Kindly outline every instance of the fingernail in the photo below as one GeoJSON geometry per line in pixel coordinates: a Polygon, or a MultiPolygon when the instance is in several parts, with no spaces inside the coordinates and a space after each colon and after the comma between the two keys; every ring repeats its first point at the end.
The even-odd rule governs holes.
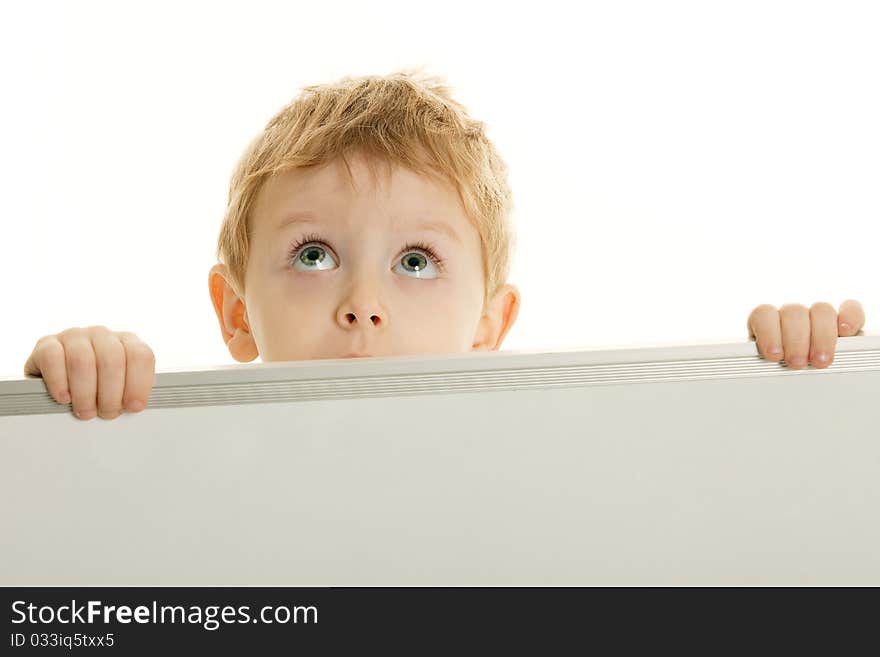
{"type": "Polygon", "coordinates": [[[768,350],[768,355],[775,356],[773,357],[780,355],[782,352],[782,348],[776,345],[772,345],[768,350]]]}
{"type": "Polygon", "coordinates": [[[86,411],[76,411],[77,416],[81,419],[90,419],[96,416],[96,410],[88,410],[86,411]]]}
{"type": "Polygon", "coordinates": [[[819,362],[824,363],[828,361],[828,354],[824,352],[818,352],[820,353],[815,354],[814,359],[815,360],[819,362]]]}
{"type": "Polygon", "coordinates": [[[142,410],[145,406],[143,402],[139,400],[130,401],[127,405],[128,409],[133,412],[138,412],[142,410]]]}
{"type": "Polygon", "coordinates": [[[68,403],[72,400],[68,391],[65,391],[59,395],[59,401],[64,404],[68,403]]]}
{"type": "Polygon", "coordinates": [[[845,323],[841,323],[840,326],[841,331],[848,332],[851,328],[850,324],[845,323]]]}

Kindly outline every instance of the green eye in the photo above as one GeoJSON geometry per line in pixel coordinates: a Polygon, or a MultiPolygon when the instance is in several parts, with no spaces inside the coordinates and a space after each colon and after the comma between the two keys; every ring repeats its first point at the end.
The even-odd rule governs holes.
{"type": "Polygon", "coordinates": [[[307,265],[313,265],[322,262],[325,257],[325,253],[324,249],[320,247],[312,246],[303,251],[300,256],[300,261],[307,265]]]}
{"type": "Polygon", "coordinates": [[[300,270],[309,270],[320,271],[331,269],[335,266],[335,259],[330,252],[321,246],[316,244],[306,244],[304,247],[297,245],[291,252],[289,256],[291,263],[300,270]],[[297,267],[301,264],[304,267],[297,267]]]}
{"type": "Polygon", "coordinates": [[[427,259],[422,254],[413,252],[406,255],[402,260],[402,262],[409,271],[419,272],[425,269],[427,265],[427,259]]]}
{"type": "MultiPolygon", "coordinates": [[[[324,241],[318,234],[310,234],[292,244],[288,252],[288,263],[295,269],[299,271],[311,270],[316,271],[328,270],[337,265],[333,252],[323,247],[324,241]]],[[[422,242],[407,243],[403,251],[404,255],[395,267],[395,271],[403,270],[406,274],[415,274],[414,278],[427,279],[438,278],[438,271],[445,271],[443,262],[429,245],[422,242]]]]}

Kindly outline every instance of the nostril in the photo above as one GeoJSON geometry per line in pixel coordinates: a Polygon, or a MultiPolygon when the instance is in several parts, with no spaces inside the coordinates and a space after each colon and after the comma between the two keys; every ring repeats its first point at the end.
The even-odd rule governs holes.
{"type": "MultiPolygon", "coordinates": [[[[371,321],[374,325],[378,325],[381,321],[379,315],[371,315],[370,317],[371,321]]],[[[347,320],[351,323],[357,321],[354,313],[347,313],[346,316],[347,320]]]]}

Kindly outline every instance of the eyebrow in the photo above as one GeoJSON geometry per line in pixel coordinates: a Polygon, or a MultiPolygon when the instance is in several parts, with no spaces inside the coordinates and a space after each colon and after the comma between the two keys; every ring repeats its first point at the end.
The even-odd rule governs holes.
{"type": "MultiPolygon", "coordinates": [[[[452,226],[445,222],[439,221],[424,221],[412,227],[415,229],[433,232],[445,235],[455,242],[462,244],[462,240],[452,226]]],[[[321,223],[313,213],[309,212],[299,212],[294,214],[286,216],[278,226],[276,230],[279,231],[290,225],[299,223],[314,224],[321,223]]]]}

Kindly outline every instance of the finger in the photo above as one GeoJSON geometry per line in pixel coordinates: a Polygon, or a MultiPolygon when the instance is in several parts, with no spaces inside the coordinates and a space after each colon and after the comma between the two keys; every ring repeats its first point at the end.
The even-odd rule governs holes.
{"type": "Polygon", "coordinates": [[[832,364],[837,342],[837,312],[831,304],[826,302],[817,302],[810,307],[810,347],[809,362],[818,368],[824,368],[832,364]]]}
{"type": "Polygon", "coordinates": [[[64,347],[55,335],[51,335],[40,338],[25,365],[24,372],[26,376],[41,376],[49,393],[57,402],[65,404],[69,403],[71,399],[69,391],[64,347]]]}
{"type": "Polygon", "coordinates": [[[103,419],[112,419],[121,415],[123,394],[125,383],[126,357],[125,349],[116,335],[108,330],[93,330],[90,335],[95,355],[97,370],[97,414],[103,419]]]}
{"type": "Polygon", "coordinates": [[[865,323],[865,313],[861,303],[856,300],[848,299],[841,304],[838,319],[839,336],[852,336],[857,334],[863,327],[865,323]]]}
{"type": "Polygon", "coordinates": [[[60,338],[65,351],[65,358],[73,410],[80,419],[90,419],[96,416],[96,400],[97,378],[94,349],[88,334],[84,331],[78,330],[68,334],[62,333],[60,338]]]}
{"type": "Polygon", "coordinates": [[[809,310],[801,304],[785,304],[779,309],[785,365],[796,370],[807,366],[810,347],[810,317],[809,310]]]}
{"type": "Polygon", "coordinates": [[[126,361],[125,390],[123,398],[125,408],[133,412],[137,412],[145,408],[150,397],[154,383],[155,363],[155,357],[149,346],[132,333],[125,332],[118,335],[126,351],[126,361]]]}
{"type": "Polygon", "coordinates": [[[775,306],[767,304],[761,304],[753,310],[748,319],[748,324],[750,335],[750,339],[755,338],[760,355],[770,361],[778,361],[782,356],[782,340],[779,314],[775,306]]]}

